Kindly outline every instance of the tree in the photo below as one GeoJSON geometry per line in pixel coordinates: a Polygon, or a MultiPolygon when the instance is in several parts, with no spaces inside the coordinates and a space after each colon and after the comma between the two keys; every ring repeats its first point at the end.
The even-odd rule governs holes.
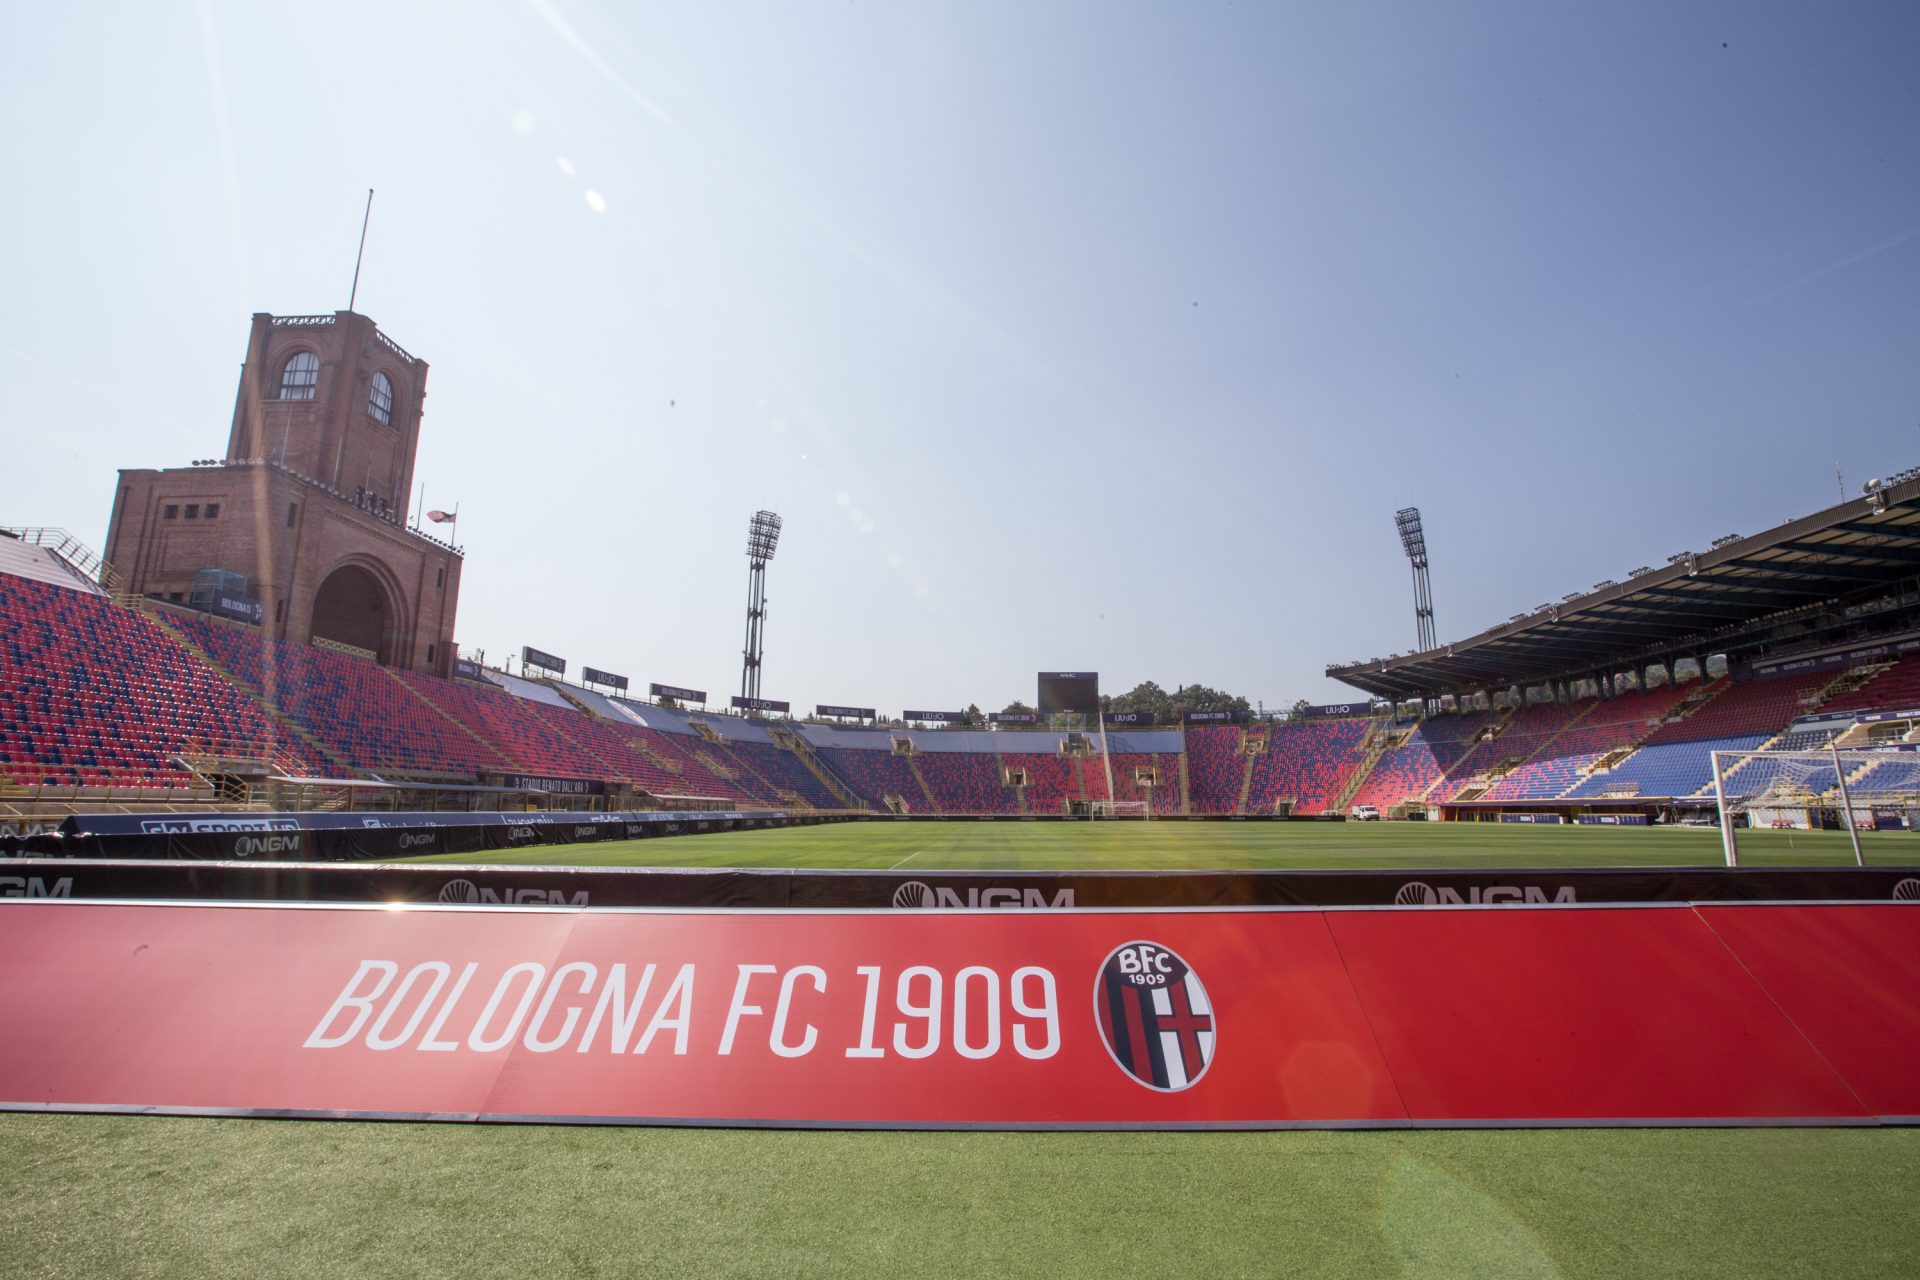
{"type": "Polygon", "coordinates": [[[1168,696],[1171,706],[1171,719],[1177,720],[1185,711],[1214,710],[1230,710],[1245,714],[1250,710],[1250,703],[1243,697],[1228,694],[1209,687],[1196,684],[1181,687],[1168,696]]]}
{"type": "Polygon", "coordinates": [[[1140,712],[1149,714],[1158,722],[1167,722],[1170,718],[1172,710],[1171,700],[1165,691],[1154,681],[1145,681],[1126,693],[1110,697],[1103,697],[1103,710],[1110,712],[1140,712]]]}
{"type": "Polygon", "coordinates": [[[1017,699],[1003,708],[1002,714],[1034,714],[1034,708],[1017,699]]]}
{"type": "Polygon", "coordinates": [[[1179,722],[1183,713],[1190,710],[1232,710],[1245,714],[1251,707],[1247,699],[1197,684],[1180,687],[1169,693],[1153,681],[1145,681],[1128,692],[1102,699],[1104,711],[1149,712],[1158,724],[1174,724],[1179,722]]]}

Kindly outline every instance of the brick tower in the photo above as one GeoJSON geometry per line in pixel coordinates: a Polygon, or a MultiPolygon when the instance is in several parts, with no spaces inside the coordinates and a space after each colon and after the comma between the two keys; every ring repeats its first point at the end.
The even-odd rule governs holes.
{"type": "Polygon", "coordinates": [[[366,316],[343,310],[329,315],[254,315],[225,457],[181,468],[121,470],[105,554],[130,592],[237,616],[253,611],[266,632],[285,639],[350,646],[390,665],[445,674],[450,670],[462,553],[447,543],[406,526],[428,366],[392,341],[366,316]],[[210,595],[209,582],[227,584],[210,595]]]}

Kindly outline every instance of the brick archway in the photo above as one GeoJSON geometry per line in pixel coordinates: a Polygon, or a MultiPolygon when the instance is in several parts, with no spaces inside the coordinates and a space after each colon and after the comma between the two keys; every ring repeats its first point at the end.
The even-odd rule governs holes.
{"type": "Polygon", "coordinates": [[[324,576],[313,602],[310,638],[332,640],[375,652],[382,664],[404,663],[405,638],[409,633],[403,596],[384,565],[365,557],[351,557],[324,576]]]}

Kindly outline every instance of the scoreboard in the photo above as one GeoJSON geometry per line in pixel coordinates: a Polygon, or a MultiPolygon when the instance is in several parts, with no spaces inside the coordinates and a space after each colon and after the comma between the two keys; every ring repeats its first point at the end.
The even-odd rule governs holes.
{"type": "Polygon", "coordinates": [[[1090,717],[1097,716],[1100,710],[1098,673],[1094,672],[1039,672],[1037,707],[1042,718],[1057,713],[1079,713],[1090,717]]]}

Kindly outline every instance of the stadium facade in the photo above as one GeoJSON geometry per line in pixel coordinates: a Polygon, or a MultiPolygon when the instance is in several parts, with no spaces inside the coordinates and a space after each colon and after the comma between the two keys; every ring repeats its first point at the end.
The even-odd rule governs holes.
{"type": "Polygon", "coordinates": [[[126,592],[138,597],[218,607],[228,617],[258,615],[264,633],[280,639],[350,646],[389,666],[444,674],[451,670],[462,557],[450,544],[408,527],[408,519],[428,368],[361,314],[345,310],[327,315],[253,316],[225,456],[185,467],[121,470],[104,554],[126,592]]]}

